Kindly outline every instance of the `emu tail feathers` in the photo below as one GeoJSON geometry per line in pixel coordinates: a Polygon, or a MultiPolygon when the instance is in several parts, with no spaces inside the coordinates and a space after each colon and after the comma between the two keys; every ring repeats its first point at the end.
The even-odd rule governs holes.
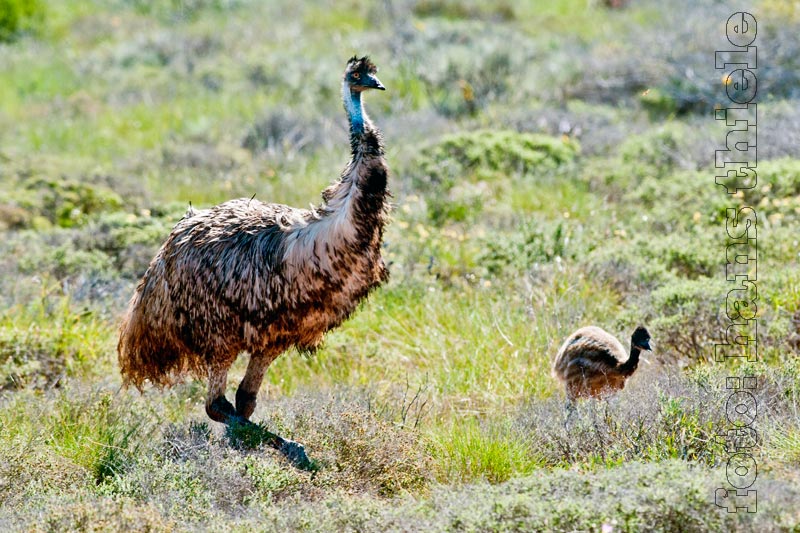
{"type": "Polygon", "coordinates": [[[131,383],[141,391],[148,380],[158,387],[168,386],[180,381],[192,363],[184,350],[179,349],[175,342],[169,342],[170,335],[162,329],[149,324],[141,308],[136,305],[140,295],[137,294],[120,326],[120,335],[117,349],[120,369],[125,387],[131,383]]]}

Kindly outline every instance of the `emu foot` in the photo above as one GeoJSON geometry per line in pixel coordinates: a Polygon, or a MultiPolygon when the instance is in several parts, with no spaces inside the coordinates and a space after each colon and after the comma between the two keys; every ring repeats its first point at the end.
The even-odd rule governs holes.
{"type": "Polygon", "coordinates": [[[319,468],[317,463],[309,459],[305,452],[304,446],[297,442],[286,439],[281,439],[283,442],[279,450],[294,466],[302,470],[316,472],[319,468]]]}
{"type": "Polygon", "coordinates": [[[226,433],[231,442],[237,447],[253,449],[265,444],[279,451],[297,468],[313,472],[319,468],[315,462],[309,459],[302,444],[283,438],[276,434],[271,432],[264,426],[239,417],[235,417],[227,424],[226,433]]]}
{"type": "Polygon", "coordinates": [[[222,423],[228,423],[231,418],[236,416],[235,407],[223,396],[218,396],[212,403],[207,405],[206,408],[207,415],[214,421],[222,423]]]}

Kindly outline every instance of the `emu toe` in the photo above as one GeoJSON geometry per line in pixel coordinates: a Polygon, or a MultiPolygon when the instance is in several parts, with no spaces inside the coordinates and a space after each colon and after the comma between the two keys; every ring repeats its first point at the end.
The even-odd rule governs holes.
{"type": "Polygon", "coordinates": [[[283,442],[279,449],[280,452],[296,467],[303,470],[315,471],[318,467],[307,456],[303,445],[297,442],[282,438],[283,442]]]}

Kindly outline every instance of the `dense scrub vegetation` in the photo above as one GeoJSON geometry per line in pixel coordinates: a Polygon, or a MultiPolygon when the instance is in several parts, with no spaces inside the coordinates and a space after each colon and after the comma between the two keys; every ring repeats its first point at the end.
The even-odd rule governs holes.
{"type": "MultiPolygon", "coordinates": [[[[235,0],[141,0],[28,2],[0,0],[0,70],[0,530],[459,530],[664,531],[796,530],[800,521],[800,277],[797,230],[800,219],[800,167],[796,36],[800,15],[773,0],[756,4],[759,46],[772,52],[759,68],[759,186],[731,197],[713,183],[713,150],[722,146],[723,132],[710,110],[726,98],[713,66],[713,51],[725,46],[723,24],[734,8],[713,2],[631,2],[622,10],[566,0],[526,8],[522,3],[436,0],[337,3],[235,0]],[[275,451],[233,439],[204,416],[204,384],[189,381],[168,391],[121,391],[115,351],[118,317],[155,251],[190,202],[196,209],[241,196],[301,206],[319,201],[319,191],[337,176],[347,157],[347,134],[337,86],[345,59],[355,52],[372,54],[388,92],[368,97],[367,108],[385,134],[395,206],[384,247],[392,277],[314,356],[287,353],[270,368],[254,419],[302,443],[321,468],[313,474],[292,469],[275,451]],[[653,335],[655,350],[622,393],[607,402],[583,401],[566,425],[563,396],[550,375],[551,360],[563,338],[579,326],[596,323],[624,338],[642,321],[653,335]],[[725,333],[725,209],[745,205],[758,209],[759,362],[715,364],[712,347],[725,333]],[[725,376],[732,372],[758,377],[758,513],[731,514],[713,505],[714,489],[724,483],[726,451],[716,436],[725,426],[725,376]]],[[[245,372],[240,360],[232,370],[231,385],[245,372]]]]}

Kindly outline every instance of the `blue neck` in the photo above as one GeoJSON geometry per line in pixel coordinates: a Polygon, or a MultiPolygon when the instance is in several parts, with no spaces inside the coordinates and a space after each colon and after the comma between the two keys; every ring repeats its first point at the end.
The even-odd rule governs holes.
{"type": "Polygon", "coordinates": [[[360,134],[364,132],[364,118],[360,92],[351,92],[348,88],[345,92],[344,99],[346,110],[347,111],[351,126],[351,132],[355,134],[360,134]]]}

